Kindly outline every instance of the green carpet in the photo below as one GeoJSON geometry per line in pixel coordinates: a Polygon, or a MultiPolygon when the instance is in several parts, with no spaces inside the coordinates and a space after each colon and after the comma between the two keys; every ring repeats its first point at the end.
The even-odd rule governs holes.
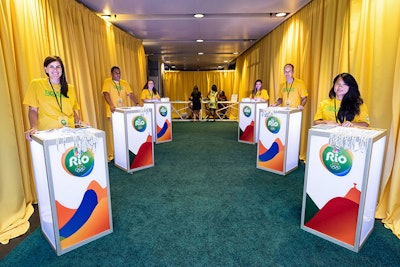
{"type": "Polygon", "coordinates": [[[115,232],[58,257],[38,229],[13,250],[0,264],[2,266],[391,266],[400,265],[400,240],[377,220],[373,232],[360,252],[356,253],[300,229],[301,210],[305,165],[300,164],[298,169],[285,176],[270,173],[256,168],[256,145],[238,143],[237,122],[220,122],[186,123],[178,122],[173,124],[173,141],[155,145],[155,166],[129,174],[109,164],[109,171],[114,231],[115,232]]]}

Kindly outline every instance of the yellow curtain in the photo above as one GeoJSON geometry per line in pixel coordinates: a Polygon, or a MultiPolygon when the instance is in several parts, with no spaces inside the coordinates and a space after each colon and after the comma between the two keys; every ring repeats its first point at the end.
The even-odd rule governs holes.
{"type": "Polygon", "coordinates": [[[340,72],[351,72],[357,79],[362,96],[369,109],[372,127],[387,129],[388,148],[384,163],[379,203],[375,217],[380,218],[400,238],[400,180],[395,178],[400,177],[400,155],[399,128],[400,109],[396,102],[400,99],[399,87],[400,83],[400,66],[400,2],[395,0],[388,1],[370,0],[314,0],[239,57],[236,65],[235,88],[241,98],[245,96],[252,81],[258,78],[263,79],[268,86],[270,96],[274,100],[280,83],[284,80],[283,67],[285,63],[292,63],[295,67],[295,76],[305,81],[309,92],[308,102],[303,113],[303,117],[300,158],[305,159],[307,147],[307,133],[313,121],[313,116],[320,101],[328,97],[328,93],[332,85],[332,79],[340,72]]]}
{"type": "Polygon", "coordinates": [[[233,88],[234,76],[235,72],[231,70],[224,70],[222,71],[168,71],[164,72],[163,77],[163,89],[165,97],[169,97],[171,101],[180,100],[188,100],[192,92],[194,86],[197,85],[202,95],[202,97],[206,97],[211,89],[211,87],[214,83],[216,85],[219,91],[224,91],[229,100],[233,92],[233,88]]]}
{"type": "MultiPolygon", "coordinates": [[[[390,229],[400,238],[400,180],[398,179],[400,176],[400,157],[398,152],[400,151],[400,107],[397,102],[400,98],[400,71],[395,72],[394,82],[392,87],[393,95],[391,103],[392,109],[392,123],[389,132],[389,139],[387,149],[386,159],[382,185],[382,193],[379,201],[376,216],[377,218],[381,218],[386,227],[390,229]]],[[[397,45],[398,46],[397,50],[395,70],[400,70],[400,38],[397,45]]]]}
{"type": "Polygon", "coordinates": [[[3,96],[0,101],[2,122],[7,126],[0,134],[1,145],[0,178],[0,242],[6,244],[10,239],[26,232],[29,227],[28,220],[33,211],[32,203],[37,202],[29,145],[24,138],[24,130],[30,128],[27,116],[27,108],[21,104],[29,83],[33,78],[44,77],[43,60],[47,55],[59,55],[65,64],[67,81],[75,86],[81,106],[81,118],[95,128],[106,130],[107,123],[104,113],[104,102],[101,90],[104,79],[110,76],[110,70],[113,65],[121,67],[122,77],[129,82],[136,96],[140,97],[140,90],[146,80],[146,60],[142,41],[105,22],[82,5],[72,0],[1,0],[0,5],[0,54],[0,87],[3,96]]]}
{"type": "MultiPolygon", "coordinates": [[[[212,85],[215,84],[217,87],[219,92],[223,90],[229,101],[234,91],[234,82],[235,72],[232,70],[219,70],[217,71],[165,71],[163,74],[163,91],[164,97],[169,97],[171,101],[184,101],[188,100],[192,92],[194,86],[197,85],[201,93],[202,97],[207,97],[212,85]]],[[[236,110],[232,109],[230,115],[230,119],[236,119],[237,115],[236,110]]]]}

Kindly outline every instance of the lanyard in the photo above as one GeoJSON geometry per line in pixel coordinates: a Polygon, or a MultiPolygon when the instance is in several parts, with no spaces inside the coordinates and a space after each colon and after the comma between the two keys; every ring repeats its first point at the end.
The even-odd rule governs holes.
{"type": "Polygon", "coordinates": [[[121,84],[120,86],[120,82],[118,86],[114,80],[113,79],[114,87],[116,90],[118,94],[118,96],[120,96],[120,92],[122,89],[121,84]]]}
{"type": "Polygon", "coordinates": [[[60,93],[60,102],[58,99],[56,93],[50,80],[49,78],[49,83],[51,87],[55,98],[60,109],[60,112],[63,113],[62,108],[62,95],[60,91],[59,95],[60,93]]]}
{"type": "Polygon", "coordinates": [[[334,110],[336,123],[338,123],[338,120],[336,110],[336,98],[334,98],[334,110]]]}
{"type": "Polygon", "coordinates": [[[289,98],[290,92],[292,88],[294,81],[294,79],[290,85],[290,87],[288,90],[287,86],[288,88],[287,83],[286,81],[287,98],[288,100],[289,98]]]}

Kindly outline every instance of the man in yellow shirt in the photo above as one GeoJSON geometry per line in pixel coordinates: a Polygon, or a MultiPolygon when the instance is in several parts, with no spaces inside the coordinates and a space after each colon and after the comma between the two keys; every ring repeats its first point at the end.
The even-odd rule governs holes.
{"type": "Polygon", "coordinates": [[[277,101],[270,106],[278,106],[282,104],[287,107],[296,108],[303,110],[305,105],[307,101],[308,93],[304,82],[301,80],[293,76],[294,72],[294,67],[291,63],[284,65],[285,82],[282,83],[278,92],[278,97],[277,101]]]}
{"type": "MultiPolygon", "coordinates": [[[[121,72],[118,66],[113,66],[111,69],[111,77],[107,78],[103,83],[102,92],[106,102],[106,114],[107,118],[111,119],[111,116],[115,109],[119,107],[126,107],[131,105],[128,102],[128,96],[131,100],[133,105],[139,105],[138,101],[134,95],[130,86],[128,82],[122,79],[121,78],[121,72]]],[[[110,162],[114,157],[114,153],[113,138],[112,125],[111,120],[106,120],[106,124],[105,127],[107,143],[108,159],[110,162]]]]}
{"type": "Polygon", "coordinates": [[[128,82],[122,79],[121,78],[121,73],[119,67],[115,66],[111,68],[111,77],[106,79],[103,85],[102,92],[106,101],[108,108],[106,112],[109,119],[114,111],[118,107],[123,107],[130,106],[128,103],[128,96],[134,105],[140,104],[134,95],[130,86],[128,82]]]}

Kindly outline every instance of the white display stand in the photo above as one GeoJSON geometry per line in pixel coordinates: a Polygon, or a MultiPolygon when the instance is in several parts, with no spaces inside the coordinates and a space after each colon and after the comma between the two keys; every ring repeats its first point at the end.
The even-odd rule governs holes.
{"type": "Polygon", "coordinates": [[[386,130],[353,128],[325,125],[320,125],[309,129],[307,160],[305,176],[301,222],[301,228],[307,231],[353,251],[358,252],[373,230],[375,219],[375,213],[382,170],[382,162],[384,157],[386,137],[386,130]]]}
{"type": "Polygon", "coordinates": [[[38,198],[39,213],[42,233],[59,256],[63,254],[108,234],[113,232],[107,158],[105,148],[105,132],[91,128],[79,129],[63,128],[39,132],[33,135],[31,145],[32,159],[38,198]]]}
{"type": "Polygon", "coordinates": [[[272,107],[260,110],[258,126],[259,125],[259,135],[257,150],[257,168],[284,175],[294,170],[298,167],[300,141],[300,137],[302,116],[302,112],[297,109],[277,107],[272,107]]]}
{"type": "Polygon", "coordinates": [[[128,172],[132,172],[147,168],[154,166],[154,156],[153,133],[153,120],[152,109],[147,107],[128,107],[124,108],[117,108],[112,115],[113,132],[114,140],[114,164],[118,167],[128,172]]]}
{"type": "Polygon", "coordinates": [[[153,114],[153,142],[160,143],[172,141],[172,137],[171,108],[171,103],[166,101],[157,101],[155,102],[148,102],[144,103],[144,107],[151,109],[153,114]]]}
{"type": "Polygon", "coordinates": [[[239,102],[239,113],[238,136],[238,141],[240,142],[254,144],[258,142],[259,126],[258,122],[258,118],[261,109],[264,109],[268,107],[268,103],[251,101],[245,101],[239,102]]]}

